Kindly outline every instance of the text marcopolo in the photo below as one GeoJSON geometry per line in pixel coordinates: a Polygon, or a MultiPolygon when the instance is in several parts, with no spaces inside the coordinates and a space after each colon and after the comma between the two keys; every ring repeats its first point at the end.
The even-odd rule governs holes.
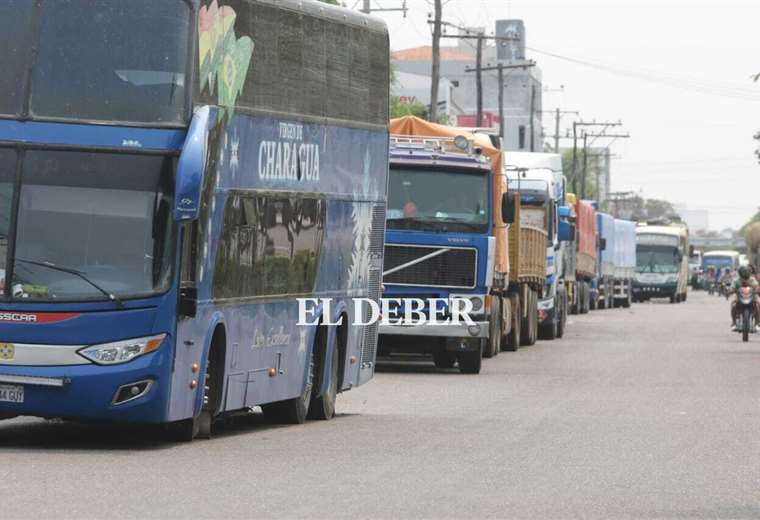
{"type": "MultiPolygon", "coordinates": [[[[378,302],[368,298],[354,298],[353,317],[349,324],[356,326],[367,326],[378,322],[384,325],[447,325],[458,324],[473,325],[474,323],[470,316],[473,310],[473,302],[467,298],[431,298],[427,299],[411,298],[384,298],[378,302]],[[369,309],[369,315],[364,314],[369,309]]],[[[331,319],[333,308],[333,300],[329,298],[299,298],[299,315],[298,326],[331,325],[343,325],[343,317],[334,322],[331,319]]]]}

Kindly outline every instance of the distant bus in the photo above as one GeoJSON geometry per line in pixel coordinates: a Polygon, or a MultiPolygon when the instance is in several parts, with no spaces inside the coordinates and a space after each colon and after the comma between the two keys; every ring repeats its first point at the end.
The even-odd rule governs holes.
{"type": "Polygon", "coordinates": [[[668,297],[672,303],[680,303],[686,301],[688,295],[689,273],[688,263],[690,250],[688,228],[682,224],[670,225],[640,225],[636,230],[636,274],[633,287],[634,299],[638,301],[643,301],[658,297],[668,297]]]}
{"type": "Polygon", "coordinates": [[[373,375],[378,326],[348,327],[355,297],[380,298],[388,160],[389,46],[386,27],[378,20],[311,0],[4,0],[0,5],[0,201],[0,418],[23,415],[169,424],[179,440],[209,435],[212,421],[227,412],[262,406],[266,414],[288,423],[333,416],[337,393],[367,382],[373,375]],[[331,297],[334,305],[314,309],[320,325],[297,327],[300,297],[331,297]]]}
{"type": "Polygon", "coordinates": [[[702,261],[702,267],[706,270],[710,268],[736,270],[740,267],[740,254],[735,251],[711,251],[703,254],[702,261]]]}

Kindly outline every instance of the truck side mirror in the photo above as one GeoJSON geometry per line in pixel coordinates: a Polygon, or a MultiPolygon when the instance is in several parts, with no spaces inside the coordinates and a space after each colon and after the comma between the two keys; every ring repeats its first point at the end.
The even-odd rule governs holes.
{"type": "Polygon", "coordinates": [[[606,238],[601,238],[600,241],[600,250],[604,251],[607,247],[607,242],[606,238]]]}
{"type": "Polygon", "coordinates": [[[515,192],[509,191],[503,194],[501,206],[502,220],[505,224],[513,224],[515,219],[516,206],[515,199],[516,201],[515,192]]]}
{"type": "Polygon", "coordinates": [[[177,166],[175,198],[173,213],[174,221],[192,221],[198,218],[200,205],[207,151],[207,143],[208,127],[210,119],[210,107],[205,106],[198,109],[194,115],[177,166]]]}

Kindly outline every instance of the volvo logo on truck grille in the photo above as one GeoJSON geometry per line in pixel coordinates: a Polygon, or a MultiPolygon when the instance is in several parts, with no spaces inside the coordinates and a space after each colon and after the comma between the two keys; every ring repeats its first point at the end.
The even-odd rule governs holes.
{"type": "Polygon", "coordinates": [[[10,343],[0,343],[0,361],[12,361],[15,356],[15,348],[14,344],[10,343]]]}

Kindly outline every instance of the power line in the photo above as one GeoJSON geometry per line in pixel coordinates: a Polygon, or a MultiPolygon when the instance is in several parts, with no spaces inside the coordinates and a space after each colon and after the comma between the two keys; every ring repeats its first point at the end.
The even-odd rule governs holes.
{"type": "Polygon", "coordinates": [[[527,47],[533,52],[558,59],[620,76],[629,77],[698,93],[746,101],[760,102],[760,90],[726,83],[713,82],[654,71],[636,71],[627,66],[626,67],[604,64],[562,55],[534,48],[527,47]]]}

